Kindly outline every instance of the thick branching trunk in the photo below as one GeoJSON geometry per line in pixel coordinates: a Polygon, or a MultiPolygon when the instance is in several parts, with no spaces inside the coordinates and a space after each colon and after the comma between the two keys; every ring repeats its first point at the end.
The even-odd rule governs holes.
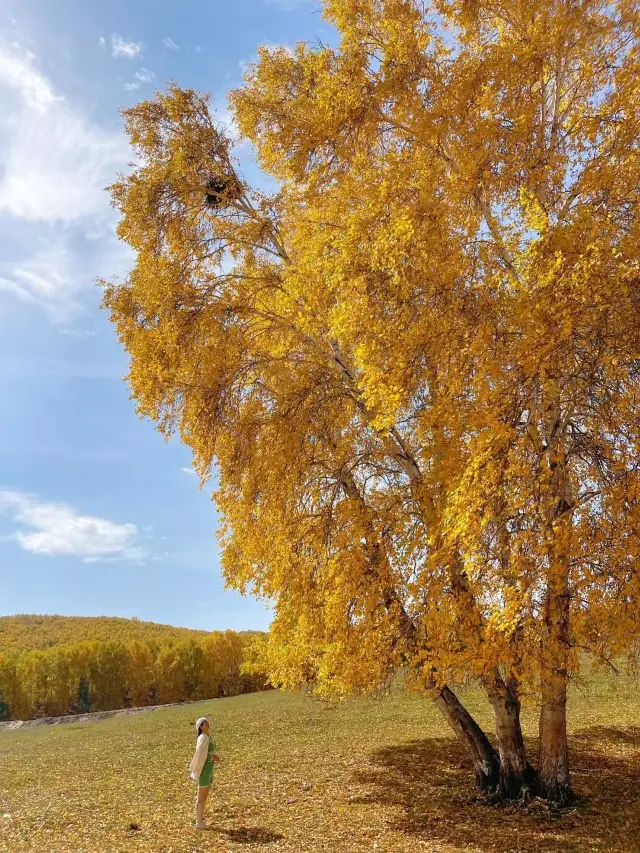
{"type": "Polygon", "coordinates": [[[433,697],[435,705],[441,712],[454,732],[464,744],[472,761],[478,790],[484,793],[493,793],[499,788],[500,772],[500,762],[496,752],[485,734],[478,724],[448,687],[434,688],[433,697]]]}
{"type": "MultiPolygon", "coordinates": [[[[517,695],[517,685],[513,684],[512,690],[505,683],[499,672],[495,670],[490,676],[482,679],[482,683],[494,713],[499,754],[499,793],[505,799],[523,799],[529,796],[535,777],[535,772],[528,763],[525,752],[520,722],[520,705],[517,695]]],[[[468,579],[457,559],[452,568],[452,588],[461,602],[465,616],[473,630],[482,632],[482,616],[469,587],[468,579]]]]}
{"type": "Polygon", "coordinates": [[[484,685],[494,713],[500,766],[500,793],[506,799],[526,799],[533,793],[537,773],[527,760],[520,721],[520,703],[515,682],[506,684],[498,672],[493,677],[484,679],[484,685]]]}
{"type": "MultiPolygon", "coordinates": [[[[427,685],[435,704],[464,745],[471,759],[475,774],[477,788],[484,793],[493,793],[498,789],[500,777],[500,764],[497,754],[484,732],[447,685],[438,688],[432,678],[427,685]]],[[[416,628],[399,597],[395,585],[386,583],[390,575],[385,549],[371,521],[364,497],[353,478],[348,472],[341,471],[339,478],[346,496],[359,505],[365,517],[369,519],[368,530],[370,537],[365,537],[364,544],[368,559],[368,571],[382,586],[382,598],[386,611],[395,613],[398,619],[399,637],[404,645],[406,654],[410,655],[416,652],[418,641],[416,628]]]]}

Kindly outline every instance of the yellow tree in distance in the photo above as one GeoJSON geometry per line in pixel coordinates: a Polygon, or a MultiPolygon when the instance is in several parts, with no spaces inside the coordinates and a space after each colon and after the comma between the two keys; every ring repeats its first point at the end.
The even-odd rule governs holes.
{"type": "Polygon", "coordinates": [[[238,127],[280,189],[270,196],[249,187],[237,169],[230,142],[212,120],[206,97],[175,87],[123,112],[139,165],[112,188],[121,237],[136,251],[136,263],[126,282],[106,284],[105,303],[131,361],[129,381],[140,414],[152,418],[166,435],[178,429],[204,481],[217,463],[224,571],[229,584],[272,601],[276,618],[260,655],[276,685],[310,685],[322,695],[345,695],[377,689],[399,670],[432,696],[472,756],[478,786],[493,797],[520,798],[535,793],[561,804],[571,798],[566,725],[567,685],[586,658],[612,664],[638,634],[640,489],[640,229],[637,210],[640,181],[640,8],[638,2],[481,0],[326,0],[323,14],[339,31],[338,47],[265,48],[230,101],[238,127]],[[458,699],[454,686],[470,676],[483,686],[495,715],[497,750],[458,699]],[[525,754],[519,716],[524,695],[540,703],[539,756],[534,770],[525,754]]]}

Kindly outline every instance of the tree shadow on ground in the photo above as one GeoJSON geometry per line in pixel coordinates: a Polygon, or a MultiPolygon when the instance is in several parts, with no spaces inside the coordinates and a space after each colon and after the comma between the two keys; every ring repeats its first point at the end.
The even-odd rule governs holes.
{"type": "Polygon", "coordinates": [[[225,836],[231,841],[242,844],[268,844],[276,842],[283,839],[282,835],[260,827],[241,827],[243,826],[232,829],[218,829],[218,833],[225,836]]]}
{"type": "MultiPolygon", "coordinates": [[[[640,851],[640,727],[622,729],[597,726],[571,735],[571,758],[574,788],[579,799],[571,809],[554,812],[535,800],[526,811],[512,806],[493,807],[479,803],[474,796],[471,767],[458,743],[450,738],[437,738],[382,748],[371,756],[371,768],[354,779],[367,793],[350,801],[391,806],[399,810],[394,829],[420,840],[443,843],[467,850],[513,853],[560,853],[589,851],[640,851]]],[[[532,740],[526,745],[530,755],[536,756],[537,744],[532,740]]]]}

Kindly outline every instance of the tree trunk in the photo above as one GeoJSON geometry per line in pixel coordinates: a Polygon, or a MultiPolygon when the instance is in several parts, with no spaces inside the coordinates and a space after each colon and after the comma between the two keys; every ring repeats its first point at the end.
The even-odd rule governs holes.
{"type": "Polygon", "coordinates": [[[566,680],[559,679],[552,684],[548,684],[542,691],[543,704],[540,717],[540,751],[538,773],[538,788],[540,795],[553,802],[562,805],[570,802],[573,796],[570,785],[566,722],[566,680]]]}
{"type": "Polygon", "coordinates": [[[494,713],[500,765],[500,792],[505,799],[528,799],[535,785],[536,772],[527,760],[520,722],[520,703],[517,693],[517,685],[513,682],[506,684],[498,672],[493,677],[482,680],[494,713]]]}
{"type": "Polygon", "coordinates": [[[561,426],[559,393],[555,394],[549,409],[547,432],[548,440],[548,461],[550,477],[550,496],[547,513],[548,524],[547,531],[549,562],[541,648],[541,690],[542,706],[539,724],[540,746],[538,769],[538,790],[541,795],[555,803],[564,804],[572,799],[569,770],[566,717],[570,630],[570,560],[573,502],[561,426]]]}
{"type": "MultiPolygon", "coordinates": [[[[431,677],[426,684],[436,706],[446,718],[454,732],[464,744],[473,763],[477,788],[484,793],[492,793],[498,788],[500,776],[499,759],[492,745],[480,727],[451,690],[445,685],[439,688],[431,677]]],[[[382,601],[388,613],[395,609],[398,619],[400,635],[406,645],[406,653],[411,654],[416,652],[418,639],[415,626],[404,606],[394,586],[382,587],[382,601]]],[[[372,524],[370,524],[371,540],[365,539],[365,544],[369,565],[368,569],[378,580],[387,574],[381,570],[387,559],[385,551],[372,524]]],[[[368,511],[363,497],[354,480],[348,472],[341,472],[340,481],[347,497],[357,503],[364,512],[368,511]]]]}
{"type": "MultiPolygon", "coordinates": [[[[491,794],[498,790],[500,782],[500,762],[497,754],[484,732],[451,690],[445,685],[438,689],[434,679],[430,679],[427,685],[435,704],[447,720],[454,732],[464,744],[472,761],[478,790],[484,793],[491,794]]],[[[406,651],[415,653],[418,639],[415,626],[404,606],[394,586],[382,586],[382,601],[388,613],[395,609],[399,622],[400,635],[406,645],[406,651]]],[[[387,559],[383,546],[373,525],[369,522],[370,539],[366,537],[364,543],[368,559],[368,571],[378,579],[385,577],[387,572],[381,571],[387,559]]],[[[364,512],[368,514],[366,503],[353,477],[348,472],[340,471],[340,481],[347,498],[357,503],[364,512]]]]}
{"type": "Polygon", "coordinates": [[[499,786],[500,774],[500,764],[498,756],[490,742],[478,724],[448,687],[434,688],[434,702],[446,719],[454,732],[463,742],[472,761],[476,779],[476,786],[482,793],[494,793],[499,786]]]}
{"type": "Polygon", "coordinates": [[[545,619],[545,632],[542,654],[542,705],[539,725],[540,747],[538,770],[538,789],[541,796],[559,804],[565,804],[572,799],[569,769],[566,718],[568,672],[567,668],[569,613],[568,579],[566,574],[550,582],[545,619]]]}

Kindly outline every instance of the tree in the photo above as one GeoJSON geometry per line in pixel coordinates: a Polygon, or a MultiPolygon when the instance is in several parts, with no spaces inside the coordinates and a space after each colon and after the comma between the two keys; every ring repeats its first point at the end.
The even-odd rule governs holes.
{"type": "Polygon", "coordinates": [[[178,702],[184,699],[184,681],[180,658],[177,653],[175,646],[166,646],[161,648],[156,659],[156,673],[155,682],[158,686],[157,695],[157,701],[162,704],[178,702]]]}
{"type": "Polygon", "coordinates": [[[75,696],[78,681],[77,674],[74,670],[72,658],[65,647],[54,647],[44,652],[47,675],[46,710],[47,715],[60,716],[67,714],[75,696]]]}
{"type": "Polygon", "coordinates": [[[0,651],[0,720],[4,721],[11,718],[13,705],[17,702],[19,689],[16,674],[16,665],[15,656],[0,651]]]}
{"type": "Polygon", "coordinates": [[[70,709],[70,713],[83,714],[89,713],[91,710],[91,703],[89,685],[88,679],[82,675],[78,683],[77,694],[74,702],[70,709]]]}
{"type": "Polygon", "coordinates": [[[48,710],[47,702],[50,683],[49,666],[49,657],[45,651],[33,650],[22,655],[18,658],[16,666],[16,675],[19,686],[17,701],[11,704],[13,713],[21,719],[48,716],[48,710]]]}
{"type": "Polygon", "coordinates": [[[141,164],[112,188],[122,218],[118,233],[137,253],[128,281],[106,285],[105,302],[131,360],[129,380],[140,414],[154,419],[165,434],[178,429],[204,479],[215,459],[221,478],[216,500],[223,516],[224,571],[230,584],[269,597],[277,612],[265,653],[273,682],[344,694],[379,687],[402,665],[432,696],[471,753],[479,786],[513,797],[536,790],[559,803],[571,797],[566,730],[566,690],[585,650],[605,663],[624,651],[639,628],[640,289],[638,235],[638,11],[633,0],[542,3],[392,0],[326,0],[323,11],[341,34],[338,48],[264,49],[231,101],[238,126],[280,188],[272,197],[251,189],[241,178],[228,141],[211,118],[205,97],[175,88],[124,112],[126,127],[141,164]],[[498,755],[448,685],[470,674],[481,682],[495,713],[498,755]],[[519,719],[521,695],[536,694],[541,704],[537,778],[524,751],[519,719]]]}
{"type": "Polygon", "coordinates": [[[126,706],[126,699],[130,694],[130,674],[131,670],[128,647],[120,641],[97,643],[89,665],[90,698],[92,707],[107,710],[119,709],[126,706]]]}
{"type": "Polygon", "coordinates": [[[135,707],[147,705],[155,687],[154,656],[148,644],[133,639],[128,645],[130,666],[129,679],[131,704],[135,707]]]}

